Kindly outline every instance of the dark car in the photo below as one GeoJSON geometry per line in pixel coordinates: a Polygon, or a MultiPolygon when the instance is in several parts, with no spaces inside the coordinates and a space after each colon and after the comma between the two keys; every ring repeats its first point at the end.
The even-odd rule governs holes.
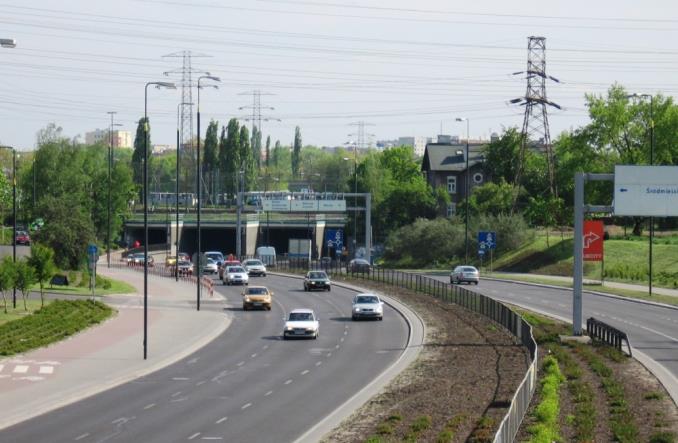
{"type": "Polygon", "coordinates": [[[350,261],[347,267],[347,272],[354,273],[365,273],[369,274],[371,271],[371,266],[368,261],[364,259],[357,258],[350,261]]]}
{"type": "Polygon", "coordinates": [[[309,271],[306,275],[304,279],[304,291],[318,290],[322,290],[331,291],[331,283],[329,278],[324,271],[309,271]]]}
{"type": "Polygon", "coordinates": [[[30,245],[31,241],[29,234],[25,231],[17,231],[16,234],[15,241],[17,245],[30,245]]]}

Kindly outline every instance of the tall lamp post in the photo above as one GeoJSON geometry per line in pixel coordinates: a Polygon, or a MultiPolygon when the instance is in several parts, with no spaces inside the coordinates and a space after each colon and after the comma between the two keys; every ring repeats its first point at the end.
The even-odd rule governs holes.
{"type": "MultiPolygon", "coordinates": [[[[114,111],[107,111],[111,119],[109,131],[109,135],[108,164],[108,193],[107,216],[107,236],[106,240],[107,244],[107,267],[110,268],[111,260],[111,248],[110,244],[111,234],[111,191],[112,183],[113,141],[113,128],[117,126],[121,126],[123,125],[114,123],[114,115],[118,112],[114,111]]],[[[34,198],[34,205],[35,203],[35,196],[34,198]]],[[[34,177],[35,175],[35,169],[34,171],[34,177]]]]}
{"type": "Polygon", "coordinates": [[[144,141],[143,164],[143,197],[144,219],[144,302],[143,327],[144,331],[143,344],[143,359],[147,360],[147,344],[148,302],[148,209],[147,205],[148,183],[148,135],[149,129],[147,113],[147,104],[148,86],[153,85],[157,88],[177,89],[175,84],[170,82],[149,82],[145,84],[144,101],[144,141]]]}
{"type": "MultiPolygon", "coordinates": [[[[13,262],[16,263],[16,241],[17,221],[16,188],[16,151],[14,147],[8,146],[0,146],[0,149],[8,149],[12,151],[12,178],[13,186],[12,184],[13,200],[13,237],[12,235],[13,243],[13,262]]],[[[16,309],[16,284],[13,290],[13,308],[16,309]]]]}
{"type": "Polygon", "coordinates": [[[466,166],[465,189],[465,263],[469,263],[469,238],[468,234],[469,220],[469,183],[470,179],[469,170],[469,141],[470,137],[469,126],[469,119],[465,117],[466,118],[461,118],[457,117],[455,121],[460,122],[466,121],[467,125],[466,151],[465,156],[466,166]]]}
{"type": "MultiPolygon", "coordinates": [[[[220,78],[208,74],[198,77],[197,84],[197,127],[196,176],[197,210],[197,225],[196,229],[197,233],[197,248],[196,257],[197,277],[196,302],[197,310],[200,311],[201,285],[201,280],[202,276],[201,271],[201,213],[202,167],[200,159],[200,141],[201,137],[200,120],[200,98],[201,80],[205,79],[220,82],[220,78]]],[[[218,89],[218,85],[210,84],[208,86],[218,89]]]]}
{"type": "MultiPolygon", "coordinates": [[[[650,98],[650,166],[652,166],[654,161],[654,129],[653,108],[654,96],[651,94],[639,94],[636,93],[627,95],[627,98],[650,98]]],[[[654,221],[652,216],[649,220],[649,274],[648,278],[649,282],[648,287],[649,295],[652,296],[652,284],[653,274],[652,270],[653,254],[654,221]]]]}

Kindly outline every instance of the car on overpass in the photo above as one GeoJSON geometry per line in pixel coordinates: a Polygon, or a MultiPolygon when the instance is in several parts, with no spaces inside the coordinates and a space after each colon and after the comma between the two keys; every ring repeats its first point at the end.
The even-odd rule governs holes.
{"type": "Polygon", "coordinates": [[[283,329],[283,339],[296,338],[310,338],[317,339],[319,335],[319,322],[317,317],[313,310],[309,309],[293,309],[289,314],[283,329]]]}

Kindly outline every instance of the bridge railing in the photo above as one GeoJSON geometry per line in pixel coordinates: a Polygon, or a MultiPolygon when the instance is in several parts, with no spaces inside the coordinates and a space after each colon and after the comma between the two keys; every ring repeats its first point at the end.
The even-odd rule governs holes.
{"type": "Polygon", "coordinates": [[[531,326],[518,314],[502,303],[489,297],[471,291],[458,285],[453,285],[424,275],[372,266],[350,266],[350,262],[330,260],[287,260],[283,257],[279,257],[276,269],[283,272],[301,272],[318,269],[324,270],[331,276],[349,276],[355,278],[369,280],[426,294],[446,302],[454,303],[484,316],[502,325],[516,337],[530,352],[530,364],[510,403],[507,411],[494,437],[494,443],[508,443],[513,442],[533,396],[537,382],[538,346],[533,336],[531,326]]]}

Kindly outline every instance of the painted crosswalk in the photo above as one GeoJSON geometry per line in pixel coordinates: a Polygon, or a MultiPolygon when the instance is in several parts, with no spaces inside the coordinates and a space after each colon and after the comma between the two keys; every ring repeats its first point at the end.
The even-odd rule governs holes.
{"type": "Polygon", "coordinates": [[[57,361],[43,361],[35,360],[9,359],[0,363],[0,380],[22,381],[36,382],[46,380],[49,376],[53,376],[56,372],[56,370],[61,363],[57,361]]]}

